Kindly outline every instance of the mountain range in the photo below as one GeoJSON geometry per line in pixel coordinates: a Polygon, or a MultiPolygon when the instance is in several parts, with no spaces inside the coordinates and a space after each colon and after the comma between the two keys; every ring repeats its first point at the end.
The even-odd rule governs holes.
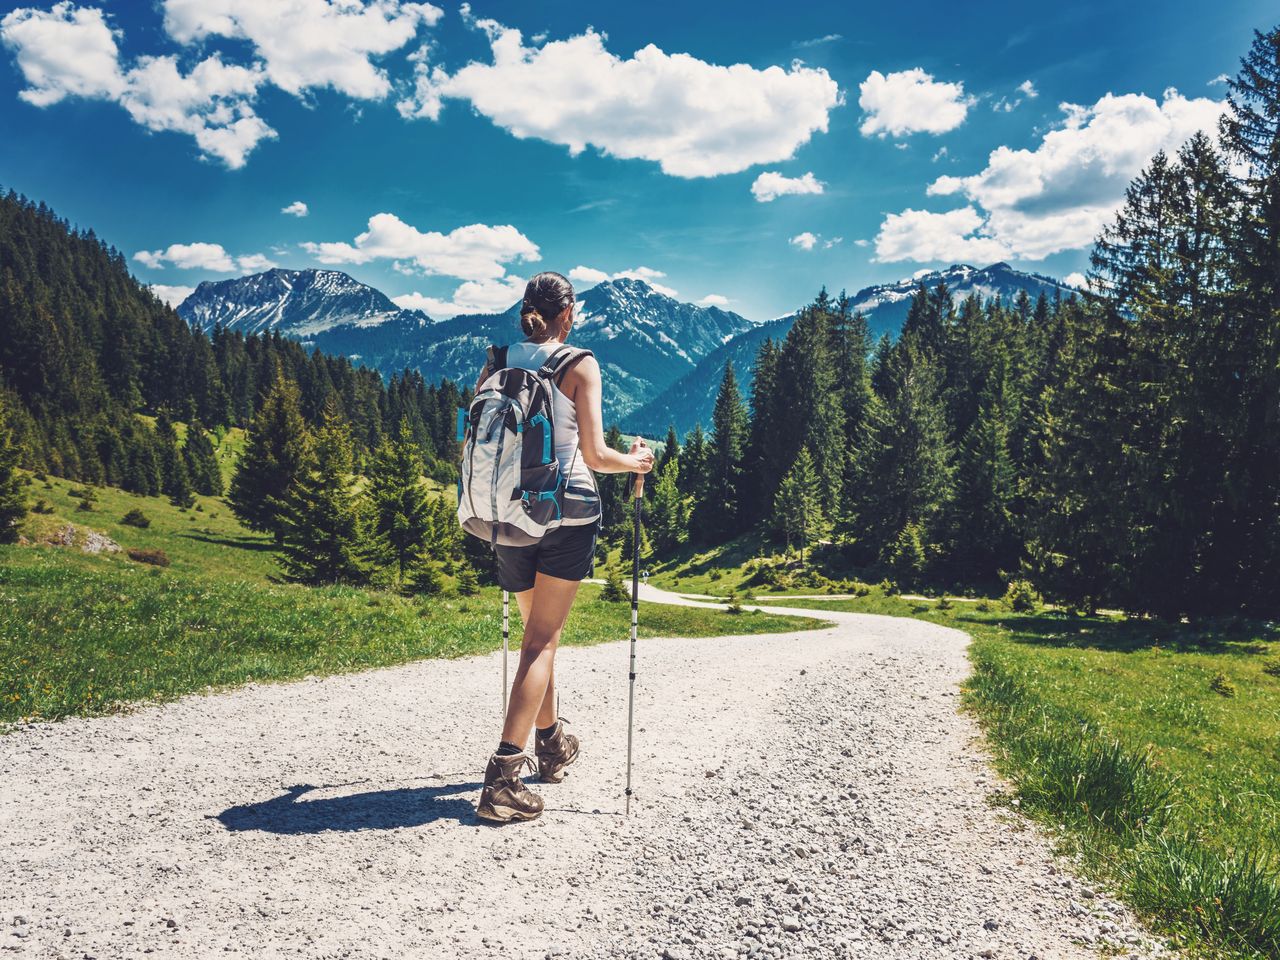
{"type": "MultiPolygon", "coordinates": [[[[178,308],[179,315],[205,332],[217,326],[246,333],[276,331],[326,353],[346,355],[388,376],[412,367],[431,382],[446,377],[470,387],[483,360],[485,347],[519,338],[519,303],[502,313],[465,315],[435,322],[422,311],[401,309],[382,293],[339,271],[275,269],[242,278],[201,283],[178,308]]],[[[707,424],[726,361],[734,363],[744,395],[749,391],[754,354],[766,338],[782,339],[793,324],[794,315],[758,324],[730,311],[684,303],[657,291],[640,279],[608,280],[579,294],[579,311],[572,342],[593,350],[604,372],[604,401],[606,421],[618,420],[630,430],[655,435],[673,423],[682,435],[697,422],[707,424]]],[[[860,290],[850,299],[854,308],[866,314],[873,336],[896,333],[905,318],[913,292],[945,283],[957,300],[977,293],[981,298],[1070,294],[1070,288],[1051,278],[1019,271],[1002,262],[980,269],[961,264],[860,290]]]]}

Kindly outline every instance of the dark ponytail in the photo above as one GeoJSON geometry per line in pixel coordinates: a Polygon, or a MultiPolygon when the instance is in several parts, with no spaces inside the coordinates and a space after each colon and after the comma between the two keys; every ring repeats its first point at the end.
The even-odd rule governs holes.
{"type": "Polygon", "coordinates": [[[549,326],[567,307],[574,303],[574,291],[570,282],[561,274],[549,271],[536,274],[527,284],[521,308],[521,329],[530,339],[539,340],[544,337],[549,326]]]}

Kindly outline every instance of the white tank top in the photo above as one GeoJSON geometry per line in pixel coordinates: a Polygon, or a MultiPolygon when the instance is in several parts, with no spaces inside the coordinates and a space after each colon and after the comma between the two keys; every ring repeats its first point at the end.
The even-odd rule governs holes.
{"type": "MultiPolygon", "coordinates": [[[[593,474],[583,461],[579,448],[579,434],[575,403],[562,393],[553,380],[552,385],[552,400],[555,434],[555,453],[570,485],[592,490],[596,489],[593,474]]],[[[555,339],[542,343],[523,341],[508,345],[507,366],[531,370],[538,370],[554,352],[564,345],[555,339]]]]}

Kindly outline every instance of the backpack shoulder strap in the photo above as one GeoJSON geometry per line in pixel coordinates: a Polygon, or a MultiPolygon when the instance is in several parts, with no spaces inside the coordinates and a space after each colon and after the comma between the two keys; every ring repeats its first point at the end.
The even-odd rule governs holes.
{"type": "Polygon", "coordinates": [[[507,367],[508,346],[490,345],[487,349],[487,356],[485,372],[485,378],[502,369],[507,367]]]}
{"type": "Polygon", "coordinates": [[[574,364],[588,356],[594,355],[589,349],[571,347],[566,345],[559,348],[546,360],[538,372],[540,376],[550,379],[558,387],[566,374],[574,364]]]}

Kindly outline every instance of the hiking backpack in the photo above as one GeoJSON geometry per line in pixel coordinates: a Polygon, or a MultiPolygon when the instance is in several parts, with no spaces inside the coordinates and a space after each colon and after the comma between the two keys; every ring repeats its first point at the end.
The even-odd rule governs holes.
{"type": "Polygon", "coordinates": [[[571,365],[592,352],[562,345],[536,370],[507,366],[507,347],[490,346],[483,379],[468,408],[460,411],[462,451],[458,517],[463,530],[494,545],[524,546],[536,543],[547,533],[561,526],[593,523],[600,513],[598,492],[567,485],[572,463],[565,469],[556,456],[552,393],[571,365]]]}

